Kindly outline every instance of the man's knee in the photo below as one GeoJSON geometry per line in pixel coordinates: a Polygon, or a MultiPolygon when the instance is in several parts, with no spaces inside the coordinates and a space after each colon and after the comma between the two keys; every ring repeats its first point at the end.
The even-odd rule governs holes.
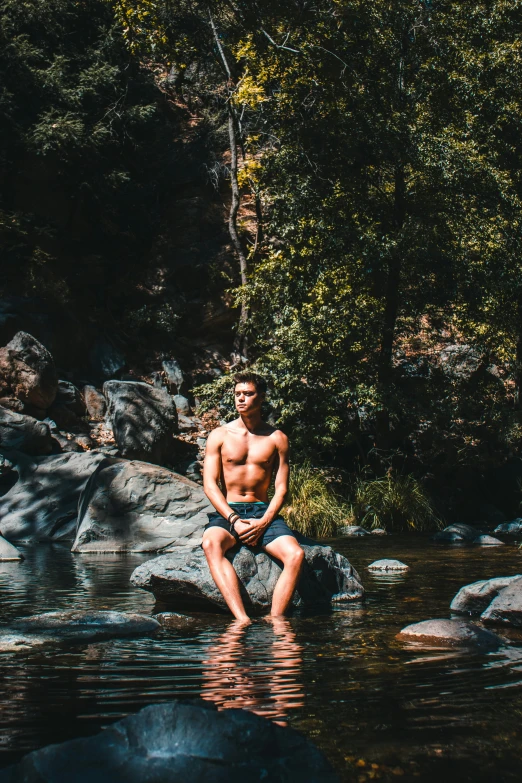
{"type": "Polygon", "coordinates": [[[201,544],[207,558],[222,555],[223,552],[222,543],[217,537],[211,534],[209,535],[204,535],[203,539],[201,544]]]}
{"type": "Polygon", "coordinates": [[[286,555],[284,562],[285,567],[288,567],[296,569],[300,569],[303,562],[305,556],[302,548],[298,545],[295,545],[286,555]]]}

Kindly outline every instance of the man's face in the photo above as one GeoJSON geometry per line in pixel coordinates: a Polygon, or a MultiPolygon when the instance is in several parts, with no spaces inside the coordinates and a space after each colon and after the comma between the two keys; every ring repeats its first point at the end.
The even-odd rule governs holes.
{"type": "Polygon", "coordinates": [[[240,414],[249,414],[261,408],[263,400],[263,395],[258,392],[254,383],[249,382],[236,384],[234,393],[235,397],[235,407],[240,414]]]}

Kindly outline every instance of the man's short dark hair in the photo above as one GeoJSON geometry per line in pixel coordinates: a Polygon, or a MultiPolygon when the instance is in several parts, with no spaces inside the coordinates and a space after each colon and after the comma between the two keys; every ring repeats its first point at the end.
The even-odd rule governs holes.
{"type": "Polygon", "coordinates": [[[251,383],[255,386],[258,393],[265,394],[267,390],[267,381],[257,373],[249,371],[246,371],[235,374],[234,378],[234,387],[240,383],[251,383]]]}

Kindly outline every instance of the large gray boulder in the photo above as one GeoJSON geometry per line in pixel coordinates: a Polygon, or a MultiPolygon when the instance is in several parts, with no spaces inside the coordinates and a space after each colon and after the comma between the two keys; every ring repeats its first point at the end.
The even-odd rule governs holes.
{"type": "Polygon", "coordinates": [[[438,356],[440,367],[447,378],[457,383],[468,382],[487,364],[486,358],[483,352],[474,346],[463,344],[449,345],[441,350],[438,356]]]}
{"type": "Polygon", "coordinates": [[[244,710],[230,709],[219,711],[213,704],[197,700],[152,705],[112,725],[97,735],[48,746],[27,755],[17,764],[0,771],[0,783],[62,783],[66,781],[95,781],[99,783],[180,783],[185,780],[194,783],[259,783],[266,781],[277,783],[296,781],[303,783],[334,783],[338,778],[321,752],[308,740],[290,728],[277,725],[264,718],[244,710]]]}
{"type": "Polygon", "coordinates": [[[478,647],[486,650],[495,649],[503,643],[499,637],[487,630],[464,620],[452,619],[433,619],[416,623],[403,628],[396,637],[399,641],[413,642],[432,647],[478,647]]]}
{"type": "Polygon", "coordinates": [[[13,396],[25,404],[44,411],[53,403],[58,389],[58,377],[52,356],[46,348],[33,337],[25,332],[20,331],[16,334],[6,347],[0,349],[0,396],[13,396]]]}
{"type": "Polygon", "coordinates": [[[52,436],[48,424],[29,416],[14,412],[4,407],[0,407],[0,449],[5,450],[16,450],[28,454],[37,456],[51,453],[53,446],[52,436]]]}
{"type": "Polygon", "coordinates": [[[137,461],[126,461],[108,458],[92,476],[83,493],[79,504],[77,533],[73,548],[73,552],[121,551],[144,552],[169,551],[179,546],[200,544],[204,528],[208,521],[207,512],[214,512],[200,486],[186,478],[159,466],[137,461]]]}
{"type": "Polygon", "coordinates": [[[96,452],[71,453],[35,458],[29,457],[19,452],[10,451],[5,454],[19,478],[8,492],[0,498],[0,516],[2,533],[10,540],[42,541],[49,540],[65,540],[74,538],[79,497],[82,490],[99,463],[104,459],[104,455],[96,452]]]}
{"type": "MultiPolygon", "coordinates": [[[[153,593],[158,600],[173,605],[188,605],[207,610],[226,609],[226,605],[211,576],[203,550],[199,547],[180,549],[147,562],[136,568],[131,577],[131,583],[153,593]]],[[[365,593],[359,576],[347,559],[329,547],[313,544],[303,544],[305,558],[299,583],[293,601],[293,606],[307,608],[330,606],[332,602],[349,601],[362,598],[365,593]]],[[[282,570],[280,562],[261,550],[242,546],[226,553],[240,580],[245,607],[255,612],[267,611],[271,605],[274,588],[282,570]]]]}
{"type": "Polygon", "coordinates": [[[483,613],[498,594],[513,582],[520,580],[522,585],[522,575],[514,575],[516,576],[494,578],[487,580],[481,580],[462,587],[453,599],[450,605],[451,612],[473,615],[479,615],[483,613]]]}
{"type": "Polygon", "coordinates": [[[164,389],[154,387],[142,382],[124,381],[107,381],[103,388],[108,404],[106,419],[113,431],[116,443],[121,454],[130,459],[142,460],[157,464],[163,464],[171,455],[174,443],[173,435],[177,432],[177,413],[175,404],[169,393],[164,389]]]}
{"type": "Polygon", "coordinates": [[[0,532],[0,562],[9,561],[22,561],[24,557],[21,552],[2,536],[0,532]]]}

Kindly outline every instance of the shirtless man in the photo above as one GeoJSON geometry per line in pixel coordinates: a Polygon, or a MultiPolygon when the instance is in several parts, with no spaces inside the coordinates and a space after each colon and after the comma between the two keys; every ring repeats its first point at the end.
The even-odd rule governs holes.
{"type": "Polygon", "coordinates": [[[239,543],[252,547],[258,545],[271,555],[283,563],[283,571],[274,590],[271,611],[272,616],[282,616],[291,601],[298,580],[304,554],[293,533],[278,514],[283,504],[288,487],[289,468],[288,461],[288,438],[282,433],[261,420],[261,408],[266,389],[266,381],[255,373],[243,372],[235,376],[234,396],[239,418],[211,432],[207,441],[204,469],[204,491],[217,512],[209,516],[202,543],[212,576],[234,617],[239,621],[249,622],[241,597],[239,581],[232,564],[225,556],[228,550],[239,543]],[[275,494],[268,504],[268,489],[275,470],[275,494]],[[224,488],[224,493],[219,486],[219,480],[224,488]]]}

